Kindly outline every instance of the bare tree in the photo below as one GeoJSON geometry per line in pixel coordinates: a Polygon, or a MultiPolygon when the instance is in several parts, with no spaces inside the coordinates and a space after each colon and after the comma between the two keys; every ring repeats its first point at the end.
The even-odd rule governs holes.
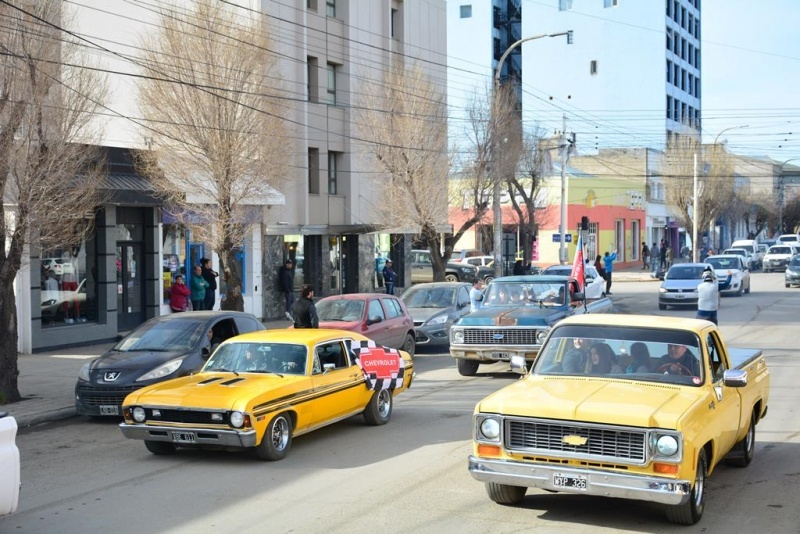
{"type": "MultiPolygon", "coordinates": [[[[486,208],[484,192],[470,187],[471,180],[466,178],[451,190],[458,197],[468,190],[475,194],[474,201],[483,208],[478,215],[474,214],[454,235],[447,236],[443,242],[439,227],[447,223],[447,211],[450,195],[447,182],[450,164],[447,152],[447,121],[446,98],[444,92],[417,63],[406,67],[390,68],[381,79],[368,84],[364,91],[359,120],[362,137],[372,144],[372,152],[385,174],[381,179],[385,205],[393,206],[383,216],[385,228],[418,230],[431,252],[434,280],[444,280],[445,266],[455,243],[465,231],[479,221],[486,208]]],[[[483,176],[486,172],[485,164],[479,161],[475,166],[465,171],[467,177],[472,173],[483,176]]]]}
{"type": "Polygon", "coordinates": [[[532,260],[532,243],[536,232],[537,226],[545,222],[537,214],[537,205],[543,184],[543,174],[546,164],[546,149],[543,145],[542,130],[538,127],[524,133],[523,143],[518,166],[518,172],[508,179],[507,184],[512,206],[517,215],[520,229],[520,236],[523,256],[522,261],[525,266],[532,260]]]}
{"type": "Polygon", "coordinates": [[[668,146],[665,160],[666,170],[666,199],[682,225],[688,228],[692,227],[695,215],[697,218],[697,228],[701,232],[706,230],[728,206],[734,193],[734,180],[733,165],[727,153],[721,145],[701,146],[692,136],[680,136],[668,146]],[[694,176],[695,178],[694,161],[695,154],[697,154],[698,210],[693,209],[694,176]]]}
{"type": "Polygon", "coordinates": [[[282,187],[288,160],[285,120],[282,115],[285,104],[278,99],[279,91],[277,62],[272,52],[267,19],[225,3],[208,0],[197,0],[185,8],[173,4],[161,8],[156,31],[144,39],[143,67],[146,77],[140,85],[139,102],[143,113],[153,126],[153,148],[139,162],[140,168],[150,179],[172,213],[218,254],[227,290],[222,308],[243,311],[242,276],[235,258],[246,238],[261,223],[262,205],[282,187]]]}
{"type": "Polygon", "coordinates": [[[17,354],[18,326],[14,280],[25,262],[27,250],[79,246],[92,231],[95,214],[104,197],[101,189],[104,167],[99,160],[90,126],[93,115],[106,96],[105,78],[80,67],[86,59],[61,28],[69,25],[70,19],[62,10],[62,1],[33,2],[17,0],[0,4],[0,14],[5,26],[0,36],[0,133],[0,195],[3,199],[0,216],[0,234],[4,239],[4,247],[0,247],[0,360],[0,403],[19,401],[17,354]]]}

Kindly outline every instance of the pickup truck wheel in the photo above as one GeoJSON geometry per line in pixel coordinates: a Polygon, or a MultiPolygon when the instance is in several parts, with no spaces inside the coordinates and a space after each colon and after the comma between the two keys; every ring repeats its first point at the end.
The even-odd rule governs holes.
{"type": "Polygon", "coordinates": [[[455,274],[449,273],[445,275],[445,280],[448,282],[459,282],[459,277],[455,274]]]}
{"type": "Polygon", "coordinates": [[[173,454],[176,450],[174,444],[167,442],[145,440],[144,444],[148,451],[156,455],[168,455],[173,454]]]}
{"type": "Polygon", "coordinates": [[[255,449],[256,455],[260,460],[269,461],[274,461],[282,459],[287,455],[292,443],[292,421],[288,414],[282,413],[275,416],[270,422],[262,438],[261,442],[255,449]]]}
{"type": "Polygon", "coordinates": [[[522,502],[528,488],[500,484],[496,483],[488,482],[485,485],[487,493],[491,500],[499,504],[513,505],[522,502]]]}
{"type": "Polygon", "coordinates": [[[751,462],[754,456],[755,450],[755,414],[752,414],[747,433],[743,439],[733,447],[732,452],[738,456],[726,459],[726,464],[738,467],[747,467],[751,462]]]}
{"type": "Polygon", "coordinates": [[[460,358],[457,361],[457,368],[459,373],[463,376],[473,376],[477,373],[479,366],[479,362],[471,360],[460,358]]]}
{"type": "Polygon", "coordinates": [[[372,397],[363,413],[366,423],[372,426],[377,426],[385,424],[390,420],[393,404],[393,399],[392,392],[387,389],[382,389],[374,392],[372,397]]]}
{"type": "Polygon", "coordinates": [[[705,450],[701,449],[698,455],[696,477],[694,484],[687,503],[679,505],[669,506],[665,509],[667,518],[670,522],[687,525],[692,525],[696,523],[701,519],[704,510],[705,492],[705,484],[707,472],[707,462],[705,450]]]}
{"type": "Polygon", "coordinates": [[[410,333],[408,333],[405,338],[404,343],[400,349],[407,352],[413,357],[415,353],[415,340],[414,336],[410,333]]]}
{"type": "Polygon", "coordinates": [[[666,310],[667,308],[667,306],[663,304],[659,304],[659,310],[666,310]]]}

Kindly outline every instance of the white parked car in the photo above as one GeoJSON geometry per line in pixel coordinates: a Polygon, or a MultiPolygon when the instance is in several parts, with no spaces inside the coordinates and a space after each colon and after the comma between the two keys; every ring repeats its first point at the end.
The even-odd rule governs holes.
{"type": "Polygon", "coordinates": [[[783,243],[771,246],[763,260],[763,272],[784,271],[791,257],[796,253],[796,249],[788,243],[783,243]]]}
{"type": "Polygon", "coordinates": [[[15,442],[17,427],[16,420],[5,412],[0,412],[0,516],[11,514],[17,509],[19,497],[20,481],[20,460],[19,451],[15,442]]]}
{"type": "Polygon", "coordinates": [[[797,234],[783,234],[778,237],[776,244],[791,244],[796,246],[800,245],[800,236],[797,234]]]}
{"type": "Polygon", "coordinates": [[[706,262],[712,265],[715,271],[719,286],[719,290],[721,294],[728,293],[733,293],[740,296],[744,293],[750,293],[750,274],[741,256],[737,255],[715,255],[707,258],[706,262]]]}
{"type": "Polygon", "coordinates": [[[490,256],[470,256],[472,257],[459,258],[452,260],[457,262],[466,263],[476,266],[488,266],[493,264],[494,257],[490,256]]]}
{"type": "MultiPolygon", "coordinates": [[[[588,264],[584,266],[585,286],[584,292],[587,299],[598,299],[605,296],[605,288],[606,282],[599,274],[594,266],[588,264]]],[[[572,267],[567,265],[564,266],[557,265],[546,268],[541,274],[546,275],[570,276],[572,272],[572,267]]]]}

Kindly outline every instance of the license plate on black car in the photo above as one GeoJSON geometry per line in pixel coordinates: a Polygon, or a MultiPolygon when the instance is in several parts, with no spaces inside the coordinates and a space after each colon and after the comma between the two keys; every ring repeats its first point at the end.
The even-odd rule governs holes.
{"type": "Polygon", "coordinates": [[[120,415],[119,406],[113,405],[99,405],[100,415],[120,415]]]}

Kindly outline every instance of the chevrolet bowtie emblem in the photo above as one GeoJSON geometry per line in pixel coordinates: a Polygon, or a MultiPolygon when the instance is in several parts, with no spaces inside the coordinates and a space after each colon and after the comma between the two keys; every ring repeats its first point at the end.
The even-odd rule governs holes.
{"type": "Polygon", "coordinates": [[[583,446],[588,442],[588,438],[582,436],[576,435],[567,435],[562,438],[562,442],[568,445],[575,446],[583,446]]]}

